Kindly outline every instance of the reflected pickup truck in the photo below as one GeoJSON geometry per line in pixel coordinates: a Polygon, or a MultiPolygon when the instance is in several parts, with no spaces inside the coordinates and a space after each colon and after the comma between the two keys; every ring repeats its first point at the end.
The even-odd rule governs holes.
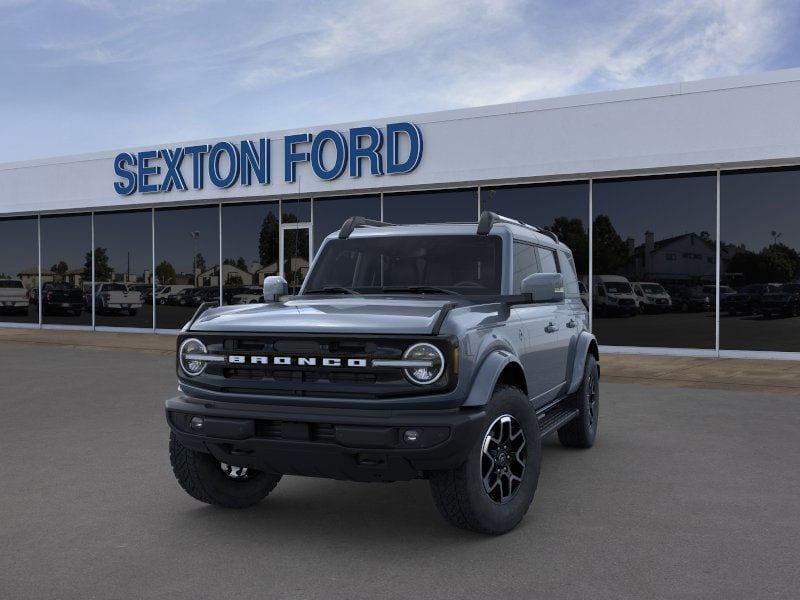
{"type": "Polygon", "coordinates": [[[21,314],[27,314],[30,301],[28,291],[24,286],[21,280],[17,279],[0,279],[0,311],[5,312],[11,312],[21,314]]]}
{"type": "Polygon", "coordinates": [[[597,342],[587,329],[588,312],[581,299],[572,253],[553,233],[485,211],[476,224],[395,225],[354,216],[324,240],[299,294],[288,298],[286,280],[271,276],[264,281],[264,302],[226,307],[201,306],[177,338],[178,395],[166,401],[166,416],[170,431],[169,453],[173,472],[186,493],[203,502],[233,508],[252,506],[266,497],[286,474],[366,482],[391,482],[421,478],[429,481],[434,502],[443,517],[456,527],[497,535],[516,527],[531,506],[539,479],[542,438],[556,433],[563,446],[591,448],[597,435],[599,402],[599,359],[597,342]]]}

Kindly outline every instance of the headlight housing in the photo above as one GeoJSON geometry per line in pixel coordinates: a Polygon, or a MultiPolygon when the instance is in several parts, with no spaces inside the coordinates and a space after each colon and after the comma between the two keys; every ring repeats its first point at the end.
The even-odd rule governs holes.
{"type": "Polygon", "coordinates": [[[444,372],[445,368],[445,360],[441,351],[434,345],[426,342],[422,342],[413,345],[408,348],[403,355],[403,360],[410,362],[419,363],[414,365],[405,367],[403,370],[407,379],[413,383],[419,385],[429,385],[434,383],[440,379],[444,372]]]}
{"type": "Polygon", "coordinates": [[[201,341],[195,338],[190,338],[183,341],[180,345],[178,354],[180,366],[185,373],[190,376],[199,376],[205,369],[207,361],[199,358],[202,355],[207,355],[207,348],[201,341]]]}

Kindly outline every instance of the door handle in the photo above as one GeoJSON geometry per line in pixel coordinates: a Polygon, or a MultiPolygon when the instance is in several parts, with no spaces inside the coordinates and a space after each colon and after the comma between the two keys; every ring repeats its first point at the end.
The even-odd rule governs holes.
{"type": "Polygon", "coordinates": [[[568,328],[575,328],[577,325],[576,321],[574,319],[570,319],[566,324],[568,328]]]}
{"type": "Polygon", "coordinates": [[[550,333],[554,333],[558,331],[560,329],[552,322],[550,322],[545,328],[545,332],[550,333]]]}

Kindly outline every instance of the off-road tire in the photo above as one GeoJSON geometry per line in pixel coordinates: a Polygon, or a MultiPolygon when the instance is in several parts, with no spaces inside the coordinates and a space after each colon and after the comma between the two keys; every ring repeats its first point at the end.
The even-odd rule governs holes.
{"type": "Polygon", "coordinates": [[[259,503],[272,491],[280,480],[282,476],[252,470],[249,478],[245,480],[232,479],[221,469],[220,463],[209,454],[192,450],[184,446],[176,439],[175,435],[171,432],[169,446],[170,460],[174,474],[182,488],[192,497],[202,502],[228,508],[246,508],[259,503]]]}
{"type": "Polygon", "coordinates": [[[579,411],[577,416],[558,430],[558,437],[561,444],[567,447],[588,448],[592,446],[596,438],[598,422],[600,393],[599,382],[599,372],[596,359],[593,355],[589,354],[586,359],[582,383],[575,394],[574,401],[579,411]]]}
{"type": "Polygon", "coordinates": [[[538,482],[540,469],[541,449],[539,425],[533,409],[525,394],[518,388],[499,384],[487,405],[486,415],[479,438],[475,440],[467,460],[456,469],[430,472],[430,485],[435,505],[443,517],[455,527],[492,535],[503,534],[514,528],[522,519],[532,503],[538,482]],[[521,427],[524,434],[526,453],[525,466],[519,486],[510,498],[502,504],[494,501],[485,490],[481,471],[482,447],[489,428],[500,416],[511,415],[521,427]]]}

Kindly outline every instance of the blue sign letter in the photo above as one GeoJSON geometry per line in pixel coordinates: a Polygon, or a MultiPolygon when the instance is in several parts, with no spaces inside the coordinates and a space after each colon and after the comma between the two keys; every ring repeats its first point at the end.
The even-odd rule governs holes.
{"type": "Polygon", "coordinates": [[[179,190],[184,191],[187,189],[186,182],[180,169],[182,161],[184,157],[184,149],[180,147],[174,150],[164,149],[160,150],[159,154],[164,159],[167,169],[160,188],[162,192],[167,192],[171,191],[174,185],[179,190]]]}
{"type": "Polygon", "coordinates": [[[115,173],[128,183],[118,182],[114,183],[115,192],[121,195],[129,195],[135,192],[137,188],[137,181],[135,172],[128,171],[125,167],[126,163],[136,167],[137,163],[136,157],[129,153],[120,153],[115,157],[114,167],[115,173]]]}
{"type": "Polygon", "coordinates": [[[159,166],[150,166],[149,161],[158,158],[158,152],[154,150],[138,152],[138,161],[139,165],[138,176],[138,188],[141,193],[150,193],[159,192],[159,184],[149,183],[149,177],[152,175],[159,175],[161,170],[159,166]]]}
{"type": "Polygon", "coordinates": [[[332,180],[338,178],[343,172],[347,163],[347,146],[343,135],[337,131],[329,130],[325,130],[316,135],[313,142],[311,152],[311,162],[313,171],[320,179],[327,180],[332,180]],[[335,160],[331,169],[325,169],[323,162],[323,155],[324,147],[326,142],[332,142],[335,150],[335,160]]]}
{"type": "Polygon", "coordinates": [[[350,130],[350,150],[349,173],[350,177],[361,177],[361,159],[368,158],[370,163],[370,171],[372,175],[384,175],[383,169],[382,158],[380,152],[384,143],[383,133],[379,129],[370,126],[364,127],[354,128],[350,130]],[[361,147],[361,138],[369,137],[369,145],[361,147]]]}
{"type": "Polygon", "coordinates": [[[261,138],[259,142],[260,151],[256,151],[254,143],[249,140],[242,140],[240,146],[240,152],[241,170],[240,179],[241,185],[251,185],[253,171],[259,183],[264,184],[270,184],[270,139],[261,138]]]}
{"type": "Polygon", "coordinates": [[[406,173],[414,170],[418,165],[422,157],[423,147],[422,133],[418,126],[411,123],[402,122],[387,125],[387,173],[392,174],[406,173]],[[397,163],[397,153],[400,133],[407,135],[410,143],[410,149],[408,158],[402,163],[397,163]]]}
{"type": "Polygon", "coordinates": [[[204,185],[204,156],[209,150],[209,145],[205,144],[201,145],[191,146],[183,148],[186,155],[191,155],[193,159],[193,189],[203,189],[204,185]]]}
{"type": "Polygon", "coordinates": [[[229,142],[218,142],[211,148],[208,161],[209,165],[209,174],[211,181],[216,187],[225,188],[229,187],[238,179],[239,173],[239,159],[238,148],[229,142]],[[229,162],[229,169],[228,173],[224,178],[220,174],[220,159],[223,152],[228,154],[229,162]]]}
{"type": "Polygon", "coordinates": [[[294,148],[296,144],[303,143],[309,143],[311,140],[311,136],[308,132],[303,134],[298,134],[285,136],[284,141],[284,151],[285,173],[284,178],[286,182],[294,183],[296,179],[296,162],[307,162],[310,157],[308,152],[296,152],[294,148]]]}

